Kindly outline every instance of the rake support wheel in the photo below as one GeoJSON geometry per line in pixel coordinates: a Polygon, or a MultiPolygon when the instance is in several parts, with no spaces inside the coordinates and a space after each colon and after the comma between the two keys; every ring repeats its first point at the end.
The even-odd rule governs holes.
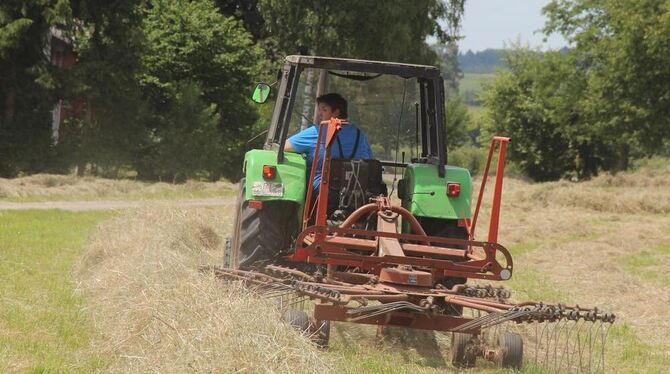
{"type": "Polygon", "coordinates": [[[502,350],[502,357],[501,366],[504,368],[509,368],[520,369],[523,361],[523,342],[521,336],[518,334],[510,332],[505,332],[499,336],[499,344],[502,350]]]}
{"type": "Polygon", "coordinates": [[[312,338],[313,340],[319,348],[327,348],[329,344],[330,330],[331,326],[331,322],[327,320],[323,321],[316,321],[316,330],[314,333],[312,338]]]}
{"type": "Polygon", "coordinates": [[[467,368],[475,366],[476,357],[475,353],[470,348],[470,344],[474,337],[472,334],[454,332],[452,333],[451,348],[451,360],[453,365],[458,368],[467,368]]]}
{"type": "Polygon", "coordinates": [[[310,329],[310,322],[307,313],[301,310],[291,309],[286,310],[282,316],[282,320],[286,322],[301,333],[306,332],[310,329]]]}

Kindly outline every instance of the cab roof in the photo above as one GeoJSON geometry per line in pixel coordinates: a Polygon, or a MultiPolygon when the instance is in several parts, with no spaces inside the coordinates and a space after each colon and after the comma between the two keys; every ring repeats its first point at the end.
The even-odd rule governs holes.
{"type": "Polygon", "coordinates": [[[290,55],[285,58],[286,62],[291,64],[305,67],[332,70],[336,70],[395,75],[407,78],[419,77],[420,78],[436,78],[440,76],[440,72],[439,68],[433,66],[390,62],[375,61],[352,59],[314,56],[290,55]]]}

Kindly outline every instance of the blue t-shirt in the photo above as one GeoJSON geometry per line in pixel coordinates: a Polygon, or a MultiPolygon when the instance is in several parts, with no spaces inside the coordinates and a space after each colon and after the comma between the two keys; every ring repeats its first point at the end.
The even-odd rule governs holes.
{"type": "MultiPolygon", "coordinates": [[[[318,134],[318,126],[312,124],[312,126],[288,138],[288,140],[295,151],[299,153],[305,153],[307,157],[307,164],[310,168],[314,160],[314,156],[318,134]]],[[[343,154],[340,154],[340,150],[337,144],[337,140],[334,140],[331,149],[331,157],[334,159],[346,158],[350,157],[354,149],[357,131],[357,127],[354,124],[343,125],[337,135],[341,146],[343,154]]],[[[367,137],[361,129],[358,147],[352,159],[372,159],[373,155],[367,137]]],[[[325,150],[325,136],[323,136],[315,177],[313,182],[314,190],[318,190],[321,179],[321,169],[323,157],[325,150]]]]}

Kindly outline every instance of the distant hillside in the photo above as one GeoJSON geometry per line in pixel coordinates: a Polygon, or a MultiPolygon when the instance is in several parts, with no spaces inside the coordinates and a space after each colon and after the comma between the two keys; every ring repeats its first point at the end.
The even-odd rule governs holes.
{"type": "Polygon", "coordinates": [[[496,68],[504,67],[504,63],[502,61],[503,49],[486,49],[486,50],[475,52],[469,50],[465,53],[459,53],[458,58],[459,67],[463,73],[482,73],[489,74],[495,72],[496,68]]]}

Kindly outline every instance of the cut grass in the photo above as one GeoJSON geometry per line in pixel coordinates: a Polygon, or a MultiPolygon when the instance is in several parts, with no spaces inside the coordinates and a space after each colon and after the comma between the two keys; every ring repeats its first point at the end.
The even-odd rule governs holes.
{"type": "MultiPolygon", "coordinates": [[[[670,358],[667,354],[666,348],[644,341],[636,331],[634,327],[624,319],[619,318],[611,328],[608,339],[607,363],[608,371],[632,373],[642,372],[649,373],[664,373],[670,366],[670,358]]],[[[527,257],[533,256],[533,251],[542,249],[533,242],[528,243],[518,243],[512,249],[522,249],[523,255],[516,255],[522,265],[520,270],[516,271],[514,277],[506,284],[515,291],[516,299],[528,299],[549,302],[559,300],[564,303],[574,305],[575,301],[568,291],[555,283],[546,275],[535,268],[524,264],[527,257]]],[[[636,266],[645,267],[658,261],[648,259],[652,256],[645,251],[627,256],[629,266],[636,266]]],[[[577,242],[581,239],[572,235],[558,241],[568,245],[572,242],[577,242]]],[[[651,272],[657,276],[647,277],[646,281],[658,281],[661,274],[651,272]]],[[[530,367],[522,371],[528,373],[537,372],[535,368],[530,367]]],[[[653,253],[663,253],[669,251],[665,246],[653,253]]],[[[582,240],[593,240],[596,238],[590,237],[582,240]]]]}
{"type": "Polygon", "coordinates": [[[643,280],[649,282],[659,285],[668,285],[670,282],[670,275],[667,274],[668,265],[670,265],[670,244],[662,244],[656,247],[626,256],[624,262],[629,272],[635,274],[643,280]]]}
{"type": "MultiPolygon", "coordinates": [[[[320,353],[276,321],[276,312],[237,291],[226,291],[212,279],[195,271],[199,263],[220,264],[221,238],[229,234],[232,218],[225,209],[169,209],[132,213],[102,227],[82,264],[81,282],[95,325],[105,338],[97,339],[84,313],[71,311],[82,309],[82,301],[72,295],[72,290],[53,290],[53,285],[23,289],[21,281],[11,281],[13,297],[2,288],[0,370],[67,371],[91,371],[97,369],[124,371],[206,371],[246,369],[252,371],[303,372],[296,365],[317,365],[321,371],[352,372],[442,372],[453,370],[449,362],[449,336],[438,333],[398,329],[378,344],[374,327],[335,322],[329,351],[320,353]],[[43,303],[55,323],[34,329],[19,312],[10,320],[6,311],[44,299],[66,300],[69,294],[70,301],[43,303]],[[264,346],[260,356],[242,359],[253,344],[264,346]],[[84,331],[71,332],[73,319],[84,331]],[[15,343],[17,335],[28,343],[15,343]]],[[[670,174],[663,169],[597,177],[590,182],[529,184],[516,179],[506,179],[500,241],[514,256],[515,272],[511,281],[503,284],[515,290],[515,298],[600,306],[617,313],[618,319],[610,333],[607,361],[608,372],[668,372],[670,348],[664,340],[668,319],[666,281],[646,274],[664,274],[670,251],[661,241],[670,234],[670,220],[664,214],[670,205],[670,174]]],[[[24,212],[24,226],[13,231],[32,231],[31,236],[6,236],[5,222],[16,221],[17,213],[3,217],[0,243],[27,251],[55,235],[50,225],[29,226],[31,213],[37,222],[40,214],[24,212]]],[[[27,272],[50,265],[47,260],[30,255],[9,257],[2,251],[0,275],[11,280],[13,272],[27,272]]],[[[504,372],[479,360],[476,372],[504,372]]],[[[71,265],[46,269],[63,273],[68,280],[71,265]]],[[[482,217],[478,238],[486,238],[486,217],[482,217]]],[[[50,222],[63,220],[52,211],[50,222]]],[[[529,366],[523,372],[541,372],[529,366]]],[[[484,204],[485,214],[491,206],[484,204]]]]}
{"type": "Polygon", "coordinates": [[[227,208],[145,208],[132,211],[103,225],[93,239],[77,270],[81,291],[89,303],[100,337],[93,342],[94,350],[105,352],[110,361],[106,370],[117,372],[177,372],[250,373],[327,372],[330,365],[315,347],[289,326],[280,322],[280,315],[271,300],[260,298],[237,283],[223,283],[211,274],[199,272],[199,265],[217,265],[222,263],[223,240],[231,231],[231,202],[227,208]]]}
{"type": "Polygon", "coordinates": [[[0,179],[0,201],[17,202],[62,201],[119,200],[172,199],[188,199],[227,196],[233,195],[237,189],[236,185],[225,181],[213,182],[188,181],[182,184],[152,183],[127,180],[116,180],[88,177],[80,177],[65,175],[38,174],[33,176],[10,179],[0,179]]]}
{"type": "Polygon", "coordinates": [[[42,372],[88,372],[104,367],[106,359],[98,353],[89,351],[88,345],[93,333],[92,325],[84,310],[83,300],[74,293],[75,285],[71,276],[73,266],[84,252],[87,239],[98,223],[112,216],[110,212],[95,212],[75,213],[51,210],[42,211],[0,212],[0,296],[0,372],[17,371],[42,372]]]}

